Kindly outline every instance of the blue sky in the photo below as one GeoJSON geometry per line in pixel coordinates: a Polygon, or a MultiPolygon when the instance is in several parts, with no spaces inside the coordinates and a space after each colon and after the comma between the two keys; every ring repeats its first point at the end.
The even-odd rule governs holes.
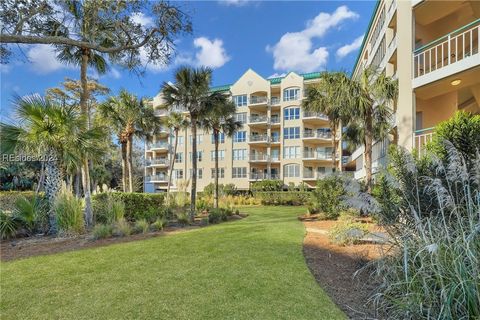
{"type": "MultiPolygon", "coordinates": [[[[230,0],[231,1],[187,2],[178,2],[192,17],[193,33],[178,39],[176,55],[168,67],[147,66],[145,77],[140,78],[114,65],[106,75],[100,76],[98,80],[112,89],[114,95],[123,87],[139,96],[152,97],[157,94],[163,81],[172,81],[174,69],[183,63],[194,66],[207,65],[213,68],[213,85],[231,84],[250,67],[264,77],[283,74],[289,71],[306,72],[328,70],[343,70],[350,71],[355,62],[361,42],[375,5],[374,1],[288,1],[283,2],[230,0]]],[[[79,69],[65,66],[56,61],[48,46],[35,45],[25,47],[24,54],[12,59],[9,64],[1,66],[1,98],[2,118],[12,116],[11,99],[15,94],[22,95],[34,93],[44,93],[47,88],[57,86],[66,77],[79,79],[79,69]]],[[[148,13],[136,17],[141,23],[148,23],[148,13]]]]}

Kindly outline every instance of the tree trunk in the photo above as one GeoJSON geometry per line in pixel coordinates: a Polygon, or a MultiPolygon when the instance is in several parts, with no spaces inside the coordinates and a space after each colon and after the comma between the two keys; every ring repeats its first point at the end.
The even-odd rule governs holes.
{"type": "Polygon", "coordinates": [[[127,143],[127,148],[126,152],[128,176],[128,192],[133,192],[133,178],[132,159],[132,151],[133,137],[131,136],[129,136],[127,143]]]}
{"type": "Polygon", "coordinates": [[[364,166],[366,174],[366,181],[367,191],[370,195],[372,191],[372,152],[373,136],[372,115],[370,111],[367,111],[366,117],[365,130],[365,137],[364,139],[365,143],[364,148],[365,146],[365,164],[364,166]]]}
{"type": "Polygon", "coordinates": [[[80,198],[81,196],[81,186],[80,188],[81,180],[81,171],[79,170],[76,171],[75,177],[74,192],[77,198],[80,198]]]}
{"type": "Polygon", "coordinates": [[[57,232],[57,221],[54,206],[56,197],[61,187],[63,179],[61,171],[58,165],[58,160],[55,153],[51,149],[47,154],[47,158],[45,169],[45,195],[49,205],[48,213],[49,223],[49,233],[55,235],[57,232]]]}
{"type": "Polygon", "coordinates": [[[219,179],[218,175],[219,175],[218,161],[218,157],[219,137],[219,131],[215,129],[214,129],[213,133],[214,135],[215,151],[214,149],[215,159],[215,163],[214,190],[214,208],[218,208],[219,189],[219,185],[218,183],[219,179]]]}
{"type": "Polygon", "coordinates": [[[37,195],[38,194],[40,190],[43,183],[44,183],[45,175],[45,162],[43,161],[41,161],[41,168],[40,175],[37,186],[36,191],[37,195]]]}
{"type": "Polygon", "coordinates": [[[194,219],[196,207],[196,198],[197,176],[197,136],[196,138],[197,132],[197,121],[196,117],[192,116],[191,117],[192,142],[192,179],[191,192],[190,215],[190,220],[193,221],[194,219]]]}
{"type": "Polygon", "coordinates": [[[333,125],[331,126],[332,142],[332,158],[333,168],[333,172],[336,172],[337,167],[336,156],[336,129],[335,125],[333,125]]]}
{"type": "MultiPolygon", "coordinates": [[[[87,103],[89,96],[87,76],[87,72],[89,55],[89,49],[82,49],[81,66],[81,73],[80,77],[82,89],[80,96],[80,105],[82,114],[86,115],[87,121],[87,128],[89,124],[88,117],[88,108],[87,103]]],[[[85,221],[88,228],[91,224],[93,216],[90,193],[90,178],[88,160],[86,156],[82,163],[82,186],[84,191],[85,201],[85,221]]]]}
{"type": "Polygon", "coordinates": [[[121,141],[121,147],[122,167],[122,188],[123,192],[127,192],[127,184],[128,186],[127,179],[127,174],[128,176],[127,169],[127,147],[126,142],[121,141]]]}
{"type": "Polygon", "coordinates": [[[175,161],[176,152],[177,152],[178,141],[178,137],[179,129],[174,129],[175,138],[173,154],[170,161],[170,165],[168,178],[167,191],[167,195],[166,200],[167,206],[169,203],[169,197],[171,184],[172,178],[173,169],[175,161]]]}

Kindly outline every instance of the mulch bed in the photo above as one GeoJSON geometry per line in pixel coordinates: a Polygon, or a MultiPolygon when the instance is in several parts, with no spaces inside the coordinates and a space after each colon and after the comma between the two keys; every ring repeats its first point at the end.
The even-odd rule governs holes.
{"type": "MultiPolygon", "coordinates": [[[[83,249],[88,248],[102,247],[114,244],[142,240],[191,230],[208,226],[202,223],[201,218],[197,218],[193,225],[183,227],[178,225],[168,226],[163,231],[151,232],[144,234],[136,234],[124,237],[116,237],[94,240],[90,234],[67,237],[35,236],[27,238],[21,238],[5,241],[1,240],[0,251],[0,261],[8,261],[35,256],[46,255],[83,249]]],[[[228,220],[237,220],[245,217],[248,215],[232,215],[228,220]]]]}
{"type": "MultiPolygon", "coordinates": [[[[332,299],[347,315],[351,319],[383,319],[380,315],[376,314],[372,305],[368,303],[368,299],[371,295],[377,284],[370,276],[371,271],[364,267],[371,261],[380,257],[382,250],[381,246],[374,244],[366,244],[346,246],[341,246],[331,243],[326,232],[307,232],[304,240],[303,249],[304,255],[308,266],[317,281],[332,299]],[[355,274],[358,270],[363,268],[365,270],[355,274]]],[[[335,225],[336,221],[311,221],[304,221],[305,227],[310,230],[329,230],[335,225]]],[[[373,230],[377,229],[372,225],[373,230]]]]}

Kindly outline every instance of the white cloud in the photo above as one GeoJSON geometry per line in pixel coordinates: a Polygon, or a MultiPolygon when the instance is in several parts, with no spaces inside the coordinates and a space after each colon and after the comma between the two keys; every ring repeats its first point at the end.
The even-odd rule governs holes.
{"type": "Polygon", "coordinates": [[[200,49],[200,51],[196,53],[196,64],[201,66],[205,66],[213,68],[218,68],[222,66],[231,59],[227,54],[225,49],[223,46],[223,41],[219,39],[215,39],[212,41],[205,37],[200,37],[195,39],[194,40],[194,46],[200,49]]]}
{"type": "Polygon", "coordinates": [[[236,6],[238,7],[246,5],[247,4],[251,1],[245,0],[220,0],[219,3],[226,6],[236,6]]]}
{"type": "Polygon", "coordinates": [[[110,67],[110,71],[109,75],[113,78],[116,79],[120,79],[121,77],[121,73],[116,69],[112,67],[111,69],[110,67]]]}
{"type": "Polygon", "coordinates": [[[49,45],[37,44],[30,47],[26,54],[30,62],[31,62],[33,71],[34,71],[40,74],[45,74],[65,68],[70,68],[72,67],[60,62],[56,59],[56,54],[54,48],[49,45]]]}
{"type": "Polygon", "coordinates": [[[4,73],[5,74],[9,73],[11,69],[11,65],[7,64],[0,64],[0,73],[4,73]]]}
{"type": "Polygon", "coordinates": [[[131,17],[132,21],[141,25],[144,27],[148,27],[153,25],[153,18],[144,14],[145,13],[139,12],[135,12],[131,17]]]}
{"type": "Polygon", "coordinates": [[[287,73],[275,73],[273,74],[266,78],[268,79],[282,77],[286,76],[287,73]]]}
{"type": "Polygon", "coordinates": [[[364,35],[361,35],[361,36],[357,38],[351,43],[343,46],[338,49],[337,48],[336,54],[337,58],[341,59],[348,55],[349,54],[359,49],[363,41],[364,35]]]}
{"type": "Polygon", "coordinates": [[[358,14],[348,9],[348,6],[340,6],[332,13],[321,12],[312,20],[308,21],[304,30],[297,32],[289,32],[283,35],[275,45],[266,47],[267,51],[272,53],[274,58],[274,70],[292,71],[309,72],[324,68],[327,62],[329,54],[326,47],[313,48],[312,39],[322,37],[331,29],[338,26],[342,22],[349,19],[354,19],[358,18],[358,14]]]}

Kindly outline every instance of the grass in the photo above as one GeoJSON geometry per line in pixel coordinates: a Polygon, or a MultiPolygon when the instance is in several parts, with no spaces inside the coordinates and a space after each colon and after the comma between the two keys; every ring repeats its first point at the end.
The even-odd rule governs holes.
{"type": "Polygon", "coordinates": [[[302,252],[304,228],[295,216],[304,210],[297,207],[258,207],[241,210],[251,214],[245,219],[158,238],[60,254],[30,258],[1,264],[1,298],[0,307],[3,319],[135,319],[142,318],[189,319],[346,319],[344,315],[318,285],[306,266],[302,252]]]}

